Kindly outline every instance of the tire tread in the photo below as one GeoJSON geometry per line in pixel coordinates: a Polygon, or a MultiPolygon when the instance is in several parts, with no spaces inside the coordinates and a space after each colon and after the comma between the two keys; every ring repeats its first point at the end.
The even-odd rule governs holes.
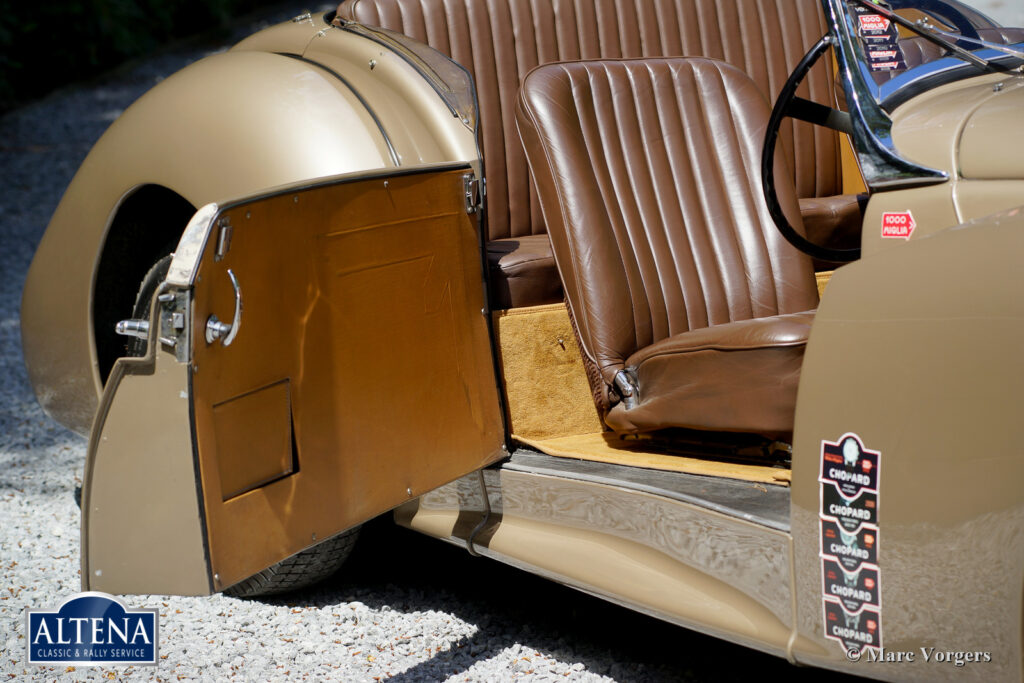
{"type": "Polygon", "coordinates": [[[255,597],[273,595],[293,591],[310,586],[335,573],[344,563],[350,554],[358,536],[359,526],[328,539],[296,554],[224,590],[224,594],[233,597],[255,597]]]}

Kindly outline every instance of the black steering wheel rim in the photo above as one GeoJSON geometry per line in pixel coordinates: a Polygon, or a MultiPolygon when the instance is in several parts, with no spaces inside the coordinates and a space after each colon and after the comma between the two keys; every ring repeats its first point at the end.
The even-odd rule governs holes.
{"type": "Polygon", "coordinates": [[[836,121],[848,116],[829,108],[809,102],[796,97],[796,91],[810,69],[832,44],[831,34],[826,34],[808,51],[788,78],[775,103],[767,126],[762,154],[761,175],[762,187],[769,212],[777,228],[785,239],[797,249],[815,258],[826,261],[845,263],[860,258],[860,247],[841,249],[822,246],[811,242],[792,226],[782,210],[775,187],[774,166],[775,150],[782,121],[792,115],[795,103],[817,108],[812,117],[803,116],[799,118],[840,130],[847,130],[836,121]]]}

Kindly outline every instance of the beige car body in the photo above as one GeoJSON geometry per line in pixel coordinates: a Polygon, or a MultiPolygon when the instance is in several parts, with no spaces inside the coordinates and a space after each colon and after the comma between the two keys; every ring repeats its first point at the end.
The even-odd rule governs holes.
{"type": "Polygon", "coordinates": [[[27,362],[40,402],[57,420],[90,437],[83,501],[82,588],[117,593],[210,594],[337,533],[394,508],[397,523],[661,618],[806,664],[891,680],[1021,680],[1024,606],[1024,460],[1016,430],[1024,372],[1024,309],[1019,262],[1024,253],[1024,149],[1005,133],[1020,128],[1024,83],[1020,74],[976,77],[937,88],[895,110],[893,139],[906,158],[950,174],[948,183],[874,193],[866,210],[860,260],[837,271],[820,303],[801,375],[791,473],[632,450],[574,446],[566,436],[599,429],[563,307],[480,315],[486,304],[475,246],[478,212],[465,206],[464,184],[482,174],[473,130],[451,112],[414,66],[368,38],[310,17],[269,29],[168,79],[125,113],[96,146],[67,192],[44,237],[27,281],[21,317],[27,362]],[[885,649],[893,651],[989,652],[985,664],[853,662],[824,633],[819,521],[821,444],[854,432],[885,460],[877,494],[883,500],[885,649]],[[161,184],[199,208],[180,241],[167,279],[152,302],[147,356],[117,361],[104,384],[90,318],[97,253],[121,203],[140,184],[161,184]],[[788,525],[743,518],[663,488],[658,479],[695,474],[788,498],[788,525]],[[233,297],[228,273],[237,274],[245,304],[237,345],[204,342],[204,323],[214,314],[230,319],[233,297]],[[918,226],[908,241],[881,237],[882,213],[910,210],[918,226]],[[529,410],[538,392],[565,407],[554,428],[529,410]],[[374,358],[374,347],[407,339],[399,372],[374,358]],[[538,451],[502,464],[510,434],[538,451]],[[231,445],[258,426],[263,447],[241,453],[231,445]],[[418,233],[434,223],[453,243],[416,242],[418,233]],[[403,300],[402,291],[434,289],[437,299],[403,300]],[[284,243],[275,225],[303,226],[284,243]],[[491,360],[490,327],[496,329],[497,382],[491,360]],[[399,283],[378,297],[358,298],[387,282],[399,283]],[[402,428],[376,418],[388,405],[402,428]],[[348,328],[335,311],[344,304],[356,323],[348,328]],[[439,258],[436,271],[420,267],[427,252],[439,258]],[[294,468],[293,442],[310,457],[294,468]],[[549,360],[524,367],[515,354],[549,360]],[[190,321],[183,329],[170,323],[177,311],[190,321]],[[344,381],[345,392],[332,389],[325,376],[344,381]],[[322,275],[344,274],[344,286],[322,275]]]}

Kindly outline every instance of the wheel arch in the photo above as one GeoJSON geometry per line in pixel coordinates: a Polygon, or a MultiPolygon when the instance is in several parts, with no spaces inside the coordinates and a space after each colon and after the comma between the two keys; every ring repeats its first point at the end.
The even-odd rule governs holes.
{"type": "Polygon", "coordinates": [[[91,297],[92,332],[95,343],[99,379],[105,384],[115,361],[124,352],[124,339],[114,332],[115,323],[126,316],[133,306],[137,287],[153,263],[173,251],[196,207],[175,191],[158,184],[145,184],[134,189],[118,206],[102,243],[94,274],[91,297]]]}

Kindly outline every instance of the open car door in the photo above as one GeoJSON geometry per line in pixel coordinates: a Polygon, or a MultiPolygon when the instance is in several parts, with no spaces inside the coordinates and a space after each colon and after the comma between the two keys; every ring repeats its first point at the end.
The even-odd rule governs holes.
{"type": "Polygon", "coordinates": [[[503,427],[488,329],[473,172],[467,165],[449,165],[410,172],[340,178],[199,210],[174,254],[168,277],[153,300],[146,357],[119,360],[106,388],[90,441],[83,500],[83,588],[110,592],[199,594],[225,589],[302,550],[503,456],[503,427]]]}

